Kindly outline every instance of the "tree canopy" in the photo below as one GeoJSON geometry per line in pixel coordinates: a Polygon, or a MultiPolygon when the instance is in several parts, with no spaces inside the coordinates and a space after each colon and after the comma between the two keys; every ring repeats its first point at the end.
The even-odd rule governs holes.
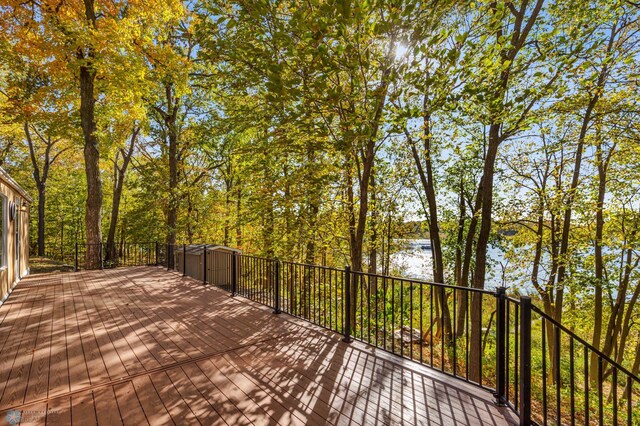
{"type": "MultiPolygon", "coordinates": [[[[76,242],[110,241],[215,242],[265,256],[387,274],[402,273],[392,256],[403,250],[403,240],[425,234],[432,240],[430,280],[466,287],[486,288],[494,275],[514,293],[533,295],[555,319],[567,322],[608,355],[639,372],[640,356],[627,348],[640,345],[640,233],[639,14],[637,3],[620,0],[425,1],[182,1],[80,0],[55,2],[6,0],[0,7],[0,146],[2,166],[35,195],[40,205],[32,217],[34,254],[68,256],[76,242]]],[[[450,320],[449,335],[457,332],[450,320]]]]}

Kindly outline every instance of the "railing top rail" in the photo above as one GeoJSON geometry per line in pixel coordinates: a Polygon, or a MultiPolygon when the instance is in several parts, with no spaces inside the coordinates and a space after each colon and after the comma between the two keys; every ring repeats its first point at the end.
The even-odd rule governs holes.
{"type": "Polygon", "coordinates": [[[427,285],[451,289],[467,291],[479,293],[488,294],[493,296],[497,295],[495,291],[486,289],[481,289],[470,287],[465,287],[447,284],[433,282],[411,278],[389,276],[377,274],[366,272],[356,271],[352,271],[354,275],[359,275],[382,279],[401,281],[423,285],[427,285]]]}
{"type": "Polygon", "coordinates": [[[603,353],[557,321],[533,304],[531,306],[532,310],[551,323],[556,327],[564,332],[598,356],[606,361],[617,369],[625,374],[640,384],[640,378],[635,375],[631,372],[603,353]]]}
{"type": "Polygon", "coordinates": [[[273,262],[277,259],[275,259],[264,257],[249,254],[241,253],[237,253],[238,258],[239,257],[265,261],[273,262]]]}
{"type": "Polygon", "coordinates": [[[290,261],[282,261],[280,262],[284,265],[293,265],[307,267],[311,267],[320,269],[329,270],[340,272],[344,272],[344,269],[343,269],[321,265],[310,264],[306,263],[302,263],[290,261]]]}
{"type": "MultiPolygon", "coordinates": [[[[139,245],[150,244],[154,244],[158,241],[136,241],[132,242],[124,241],[126,242],[119,241],[115,241],[111,244],[118,246],[116,245],[123,245],[121,244],[130,245],[139,245]]],[[[109,243],[105,241],[104,242],[94,243],[80,242],[74,243],[79,246],[94,245],[106,245],[109,243]]]]}

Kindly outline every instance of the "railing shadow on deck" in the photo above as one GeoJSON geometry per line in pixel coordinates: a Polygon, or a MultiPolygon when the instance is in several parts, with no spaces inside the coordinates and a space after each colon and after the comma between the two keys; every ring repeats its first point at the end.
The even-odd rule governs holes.
{"type": "Polygon", "coordinates": [[[155,265],[196,277],[206,284],[213,284],[230,292],[232,296],[241,296],[273,308],[275,313],[286,313],[344,335],[343,341],[359,340],[380,349],[425,365],[492,392],[497,404],[509,406],[518,416],[521,424],[640,424],[640,378],[592,346],[534,305],[529,297],[513,298],[507,296],[505,288],[486,290],[460,287],[409,279],[313,265],[282,261],[230,251],[211,251],[215,245],[168,245],[155,243],[122,243],[119,248],[76,246],[75,269],[93,266],[103,267],[155,265]],[[597,362],[597,376],[590,375],[590,362],[597,362]],[[104,262],[107,251],[111,256],[109,262],[104,262]]]}

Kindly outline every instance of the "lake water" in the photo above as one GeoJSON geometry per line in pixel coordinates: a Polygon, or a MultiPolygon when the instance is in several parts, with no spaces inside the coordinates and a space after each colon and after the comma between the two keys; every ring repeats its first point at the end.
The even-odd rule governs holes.
{"type": "MultiPolygon", "coordinates": [[[[433,280],[432,265],[431,241],[427,239],[411,239],[409,240],[396,240],[396,243],[404,244],[405,248],[391,256],[391,269],[397,272],[403,277],[412,278],[429,281],[433,280]]],[[[493,288],[502,284],[505,280],[502,275],[503,269],[507,268],[504,256],[501,250],[495,247],[489,247],[488,252],[488,258],[489,266],[487,274],[486,287],[493,288]]]]}
{"type": "Polygon", "coordinates": [[[415,239],[411,240],[399,240],[395,242],[406,246],[402,251],[395,253],[391,256],[391,269],[398,271],[404,277],[428,280],[432,280],[432,266],[431,241],[427,239],[415,239]]]}
{"type": "MultiPolygon", "coordinates": [[[[500,248],[490,245],[488,249],[487,270],[485,288],[494,289],[499,286],[507,287],[509,294],[517,291],[523,294],[537,294],[530,282],[532,254],[523,249],[521,254],[524,258],[511,263],[506,260],[504,252],[500,248]]],[[[404,249],[391,256],[391,275],[428,281],[433,281],[432,267],[431,242],[427,239],[411,239],[409,240],[395,240],[399,244],[404,245],[404,249]]],[[[545,269],[541,268],[539,272],[539,279],[543,282],[549,278],[545,275],[545,269]]],[[[612,289],[612,297],[617,297],[616,289],[612,289]]],[[[594,255],[591,251],[584,255],[594,255]]],[[[629,293],[628,297],[629,301],[633,294],[629,293]]],[[[586,289],[588,295],[590,290],[586,289]]],[[[543,258],[543,263],[547,261],[543,258]]]]}

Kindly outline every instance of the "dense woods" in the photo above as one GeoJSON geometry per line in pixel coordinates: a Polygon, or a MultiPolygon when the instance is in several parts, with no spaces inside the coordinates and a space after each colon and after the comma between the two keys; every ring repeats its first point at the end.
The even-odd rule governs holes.
{"type": "MultiPolygon", "coordinates": [[[[33,217],[32,252],[39,255],[71,253],[76,241],[216,242],[265,256],[387,274],[396,272],[390,256],[402,248],[401,239],[415,235],[417,220],[431,239],[432,271],[427,280],[484,289],[489,275],[500,275],[511,293],[532,294],[547,312],[637,374],[640,370],[640,141],[639,100],[640,7],[632,1],[519,0],[515,1],[224,1],[3,1],[0,7],[0,162],[38,201],[33,217]],[[502,253],[500,259],[492,258],[490,247],[502,253]]],[[[448,318],[448,336],[457,330],[448,318]]],[[[459,300],[460,313],[466,312],[465,300],[459,300]]]]}

